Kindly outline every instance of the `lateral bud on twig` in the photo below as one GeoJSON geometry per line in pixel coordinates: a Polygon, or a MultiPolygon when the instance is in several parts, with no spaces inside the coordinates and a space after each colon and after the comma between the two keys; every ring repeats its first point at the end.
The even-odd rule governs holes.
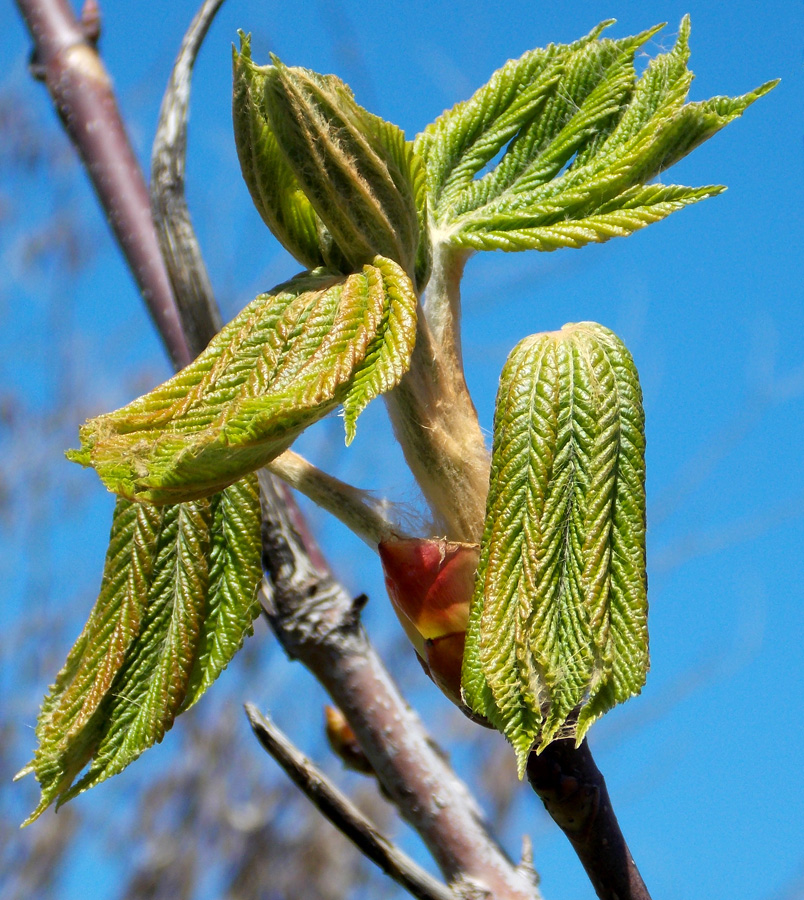
{"type": "Polygon", "coordinates": [[[343,763],[346,768],[367,775],[375,775],[374,769],[361,747],[354,732],[341,711],[336,707],[326,704],[324,708],[325,720],[325,732],[329,745],[333,752],[343,763]]]}

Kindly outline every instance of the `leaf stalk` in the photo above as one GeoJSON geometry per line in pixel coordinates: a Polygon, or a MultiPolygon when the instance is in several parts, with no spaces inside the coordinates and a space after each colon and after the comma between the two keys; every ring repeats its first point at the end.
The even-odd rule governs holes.
{"type": "Polygon", "coordinates": [[[434,532],[452,541],[478,542],[482,534],[489,473],[489,458],[475,408],[465,380],[460,339],[460,282],[468,253],[441,245],[434,247],[432,270],[424,304],[420,304],[416,341],[409,372],[386,400],[396,436],[402,446],[405,458],[430,507],[434,532]]]}

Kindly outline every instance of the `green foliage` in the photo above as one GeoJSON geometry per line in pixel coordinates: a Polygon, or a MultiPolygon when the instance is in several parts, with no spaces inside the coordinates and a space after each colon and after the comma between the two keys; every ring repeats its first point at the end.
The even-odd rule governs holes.
{"type": "Polygon", "coordinates": [[[42,790],[41,802],[28,821],[32,821],[56,800],[60,804],[122,770],[152,744],[160,742],[179,712],[195,703],[235,655],[259,610],[257,588],[260,576],[260,502],[256,476],[251,475],[208,499],[162,507],[117,500],[100,594],[91,615],[43,705],[36,729],[39,744],[32,765],[42,790]],[[75,781],[88,762],[88,771],[75,781]]]}
{"type": "Polygon", "coordinates": [[[683,19],[673,52],[656,57],[637,81],[634,68],[634,54],[659,28],[617,41],[599,38],[608,21],[579,42],[532,51],[503,67],[471,99],[444,113],[417,138],[416,148],[426,162],[434,234],[444,243],[466,250],[552,250],[625,236],[683,207],[720,192],[721,186],[695,188],[647,183],[738,116],[777,82],[770,82],[739,98],[717,97],[702,103],[684,104],[693,75],[687,70],[689,19],[683,19]],[[504,149],[502,159],[488,172],[481,171],[504,149]]]}
{"type": "Polygon", "coordinates": [[[280,149],[264,110],[265,70],[252,64],[249,37],[241,34],[241,51],[233,50],[233,118],[235,141],[242,173],[256,208],[275,236],[294,257],[309,269],[327,265],[337,270],[343,265],[342,255],[324,252],[333,250],[333,241],[306,196],[280,149]]]}
{"type": "MultiPolygon", "coordinates": [[[[253,65],[247,36],[233,56],[233,116],[237,155],[255,206],[274,235],[308,270],[252,302],[177,376],[124,408],[88,421],[72,459],[95,468],[108,488],[119,495],[100,595],[88,622],[42,707],[33,766],[43,797],[31,818],[118,772],[166,733],[179,712],[196,702],[237,651],[256,614],[260,555],[259,499],[254,471],[284,451],[307,426],[342,405],[348,444],[361,411],[374,398],[395,388],[410,367],[419,317],[418,299],[435,258],[440,269],[426,311],[457,342],[450,360],[419,359],[416,387],[434,420],[454,403],[472,404],[451,392],[464,375],[442,371],[459,360],[457,297],[462,258],[472,250],[577,247],[633,232],[723,188],[652,184],[654,178],[747,109],[773,82],[743,96],[687,104],[689,22],[684,19],[673,51],[657,56],[637,79],[634,55],[659,29],[618,40],[603,39],[607,21],[573,44],[536,49],[502,67],[473,97],[443,114],[411,144],[400,129],[361,108],[341,80],[300,68],[253,65]]],[[[641,689],[647,669],[643,413],[636,370],[626,348],[610,331],[590,322],[523,340],[503,369],[496,410],[491,478],[479,565],[469,619],[462,679],[466,702],[513,741],[521,772],[528,752],[560,736],[582,737],[594,719],[641,689]]],[[[449,433],[457,453],[427,456],[437,471],[462,466],[466,435],[449,433]]],[[[422,427],[412,406],[398,432],[406,436],[422,427]]]]}
{"type": "Polygon", "coordinates": [[[82,448],[71,453],[71,459],[94,467],[108,488],[130,499],[158,503],[174,503],[208,495],[261,466],[286,449],[303,429],[341,404],[344,408],[347,443],[353,438],[357,416],[373,397],[392,388],[407,370],[415,339],[416,297],[408,277],[395,262],[378,257],[360,273],[342,277],[319,271],[301,275],[251,303],[215,337],[198,359],[165,384],[118,411],[90,420],[81,430],[82,448]]]}
{"type": "Polygon", "coordinates": [[[310,201],[353,271],[380,254],[396,261],[413,276],[419,241],[419,225],[414,184],[420,163],[400,128],[371,114],[357,104],[349,87],[333,75],[323,76],[303,68],[288,68],[273,56],[274,65],[264,69],[266,114],[283,154],[310,201]]]}
{"type": "Polygon", "coordinates": [[[521,774],[534,742],[541,749],[556,737],[575,736],[579,743],[593,719],[640,690],[648,668],[646,573],[645,564],[644,419],[637,373],[629,353],[614,333],[592,322],[524,339],[512,352],[502,372],[495,414],[493,454],[486,522],[467,635],[462,680],[466,703],[507,735],[516,750],[521,774]]]}

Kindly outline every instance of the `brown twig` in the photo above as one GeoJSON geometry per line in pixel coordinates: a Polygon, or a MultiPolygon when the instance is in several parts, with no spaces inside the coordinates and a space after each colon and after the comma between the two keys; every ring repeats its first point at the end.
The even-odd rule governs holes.
{"type": "Polygon", "coordinates": [[[191,357],[151,217],[147,187],[128,138],[108,75],[96,51],[91,21],[85,29],[76,18],[66,0],[16,0],[34,42],[33,66],[36,74],[44,80],[64,126],[78,151],[111,226],[174,365],[179,368],[190,362],[191,357]]]}
{"type": "Polygon", "coordinates": [[[539,755],[531,752],[527,766],[527,777],[534,790],[542,800],[549,814],[568,838],[586,871],[600,900],[650,900],[650,896],[631,855],[620,828],[609,797],[604,778],[594,762],[586,740],[576,749],[572,740],[559,740],[552,743],[539,755]]]}
{"type": "Polygon", "coordinates": [[[415,897],[425,900],[455,900],[452,892],[422,869],[396,846],[376,830],[374,826],[342,792],[294,746],[287,736],[268,718],[262,715],[253,704],[245,703],[245,710],[252,728],[260,743],[325,817],[390,877],[415,897]]]}

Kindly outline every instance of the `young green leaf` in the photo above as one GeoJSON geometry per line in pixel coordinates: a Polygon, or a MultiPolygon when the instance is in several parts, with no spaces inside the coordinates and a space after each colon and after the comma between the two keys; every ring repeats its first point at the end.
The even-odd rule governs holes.
{"type": "Polygon", "coordinates": [[[470,98],[444,113],[416,137],[415,148],[425,162],[432,215],[438,224],[449,222],[451,206],[455,199],[472,184],[473,179],[506,145],[518,132],[528,127],[541,107],[555,94],[555,86],[573,52],[592,43],[612,20],[603,23],[578,42],[571,45],[554,45],[530,51],[517,60],[511,60],[493,75],[489,82],[470,98]]]}
{"type": "Polygon", "coordinates": [[[557,737],[574,736],[579,743],[592,721],[615,704],[640,691],[648,668],[647,609],[645,559],[644,422],[637,372],[627,349],[611,331],[593,323],[584,323],[524,339],[511,353],[501,376],[495,416],[493,453],[486,523],[467,633],[462,680],[466,703],[508,736],[516,751],[521,775],[533,744],[542,749],[557,737]]]}
{"type": "Polygon", "coordinates": [[[721,186],[694,188],[647,184],[654,178],[738,116],[777,82],[770,82],[738,98],[717,97],[703,103],[684,104],[693,75],[687,70],[689,19],[683,19],[674,49],[654,59],[638,80],[634,68],[634,54],[659,28],[617,41],[599,38],[603,26],[576,44],[552,46],[508,63],[470,100],[445,113],[416,140],[427,167],[434,231],[442,241],[463,250],[552,250],[566,246],[576,247],[628,234],[683,207],[720,192],[721,186]],[[480,170],[505,148],[503,157],[488,173],[480,170]]]}
{"type": "Polygon", "coordinates": [[[180,711],[195,703],[231,660],[259,612],[257,589],[261,571],[260,508],[256,475],[250,475],[211,498],[173,506],[157,507],[118,499],[100,594],[89,620],[44,703],[35,732],[39,743],[32,766],[42,790],[41,802],[27,822],[31,822],[56,800],[60,804],[123,769],[147,748],[160,741],[180,711]],[[76,783],[76,779],[89,762],[89,769],[76,783]]]}
{"type": "Polygon", "coordinates": [[[419,248],[419,213],[417,209],[415,184],[421,162],[399,128],[367,112],[354,101],[350,88],[334,76],[323,76],[304,68],[289,68],[273,57],[274,65],[261,70],[265,83],[265,113],[281,150],[304,192],[354,271],[378,255],[397,261],[412,277],[419,248]]]}
{"type": "Polygon", "coordinates": [[[235,142],[243,176],[255,205],[266,224],[287,250],[307,268],[332,265],[333,261],[324,257],[325,242],[320,241],[319,233],[324,227],[280,150],[264,110],[265,71],[252,63],[250,36],[240,33],[240,52],[233,48],[233,117],[235,142]]]}
{"type": "Polygon", "coordinates": [[[395,262],[378,257],[361,272],[344,277],[320,271],[301,275],[251,303],[215,337],[198,359],[165,384],[118,411],[90,420],[81,430],[82,448],[69,454],[74,461],[93,466],[109,489],[129,499],[159,503],[174,503],[208,495],[263,465],[286,449],[302,430],[341,404],[344,408],[347,443],[353,439],[357,416],[374,397],[393,388],[407,370],[415,339],[417,299],[409,278],[395,262]]]}

